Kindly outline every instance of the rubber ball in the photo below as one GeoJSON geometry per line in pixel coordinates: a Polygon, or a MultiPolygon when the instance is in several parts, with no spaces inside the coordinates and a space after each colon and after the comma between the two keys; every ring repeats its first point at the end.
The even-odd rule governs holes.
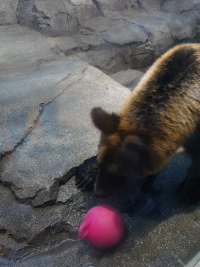
{"type": "Polygon", "coordinates": [[[122,215],[114,208],[108,205],[99,205],[90,209],[85,216],[84,220],[82,224],[79,229],[78,234],[80,238],[85,239],[95,247],[98,248],[108,248],[112,247],[118,243],[122,237],[124,232],[124,219],[122,215]]]}

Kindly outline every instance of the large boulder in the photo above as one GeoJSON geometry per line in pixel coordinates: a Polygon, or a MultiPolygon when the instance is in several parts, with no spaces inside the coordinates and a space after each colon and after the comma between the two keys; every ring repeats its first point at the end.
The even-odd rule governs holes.
{"type": "Polygon", "coordinates": [[[176,15],[180,14],[186,18],[186,22],[188,18],[189,19],[194,21],[194,24],[193,31],[195,30],[197,31],[197,35],[195,39],[199,42],[200,38],[200,22],[199,24],[200,16],[200,1],[198,0],[193,0],[189,1],[185,0],[166,0],[168,1],[164,1],[161,7],[161,12],[162,10],[163,14],[169,13],[178,14],[176,15]]]}
{"type": "MultiPolygon", "coordinates": [[[[96,67],[97,67],[103,71],[107,74],[112,74],[116,72],[121,70],[125,65],[135,69],[145,67],[149,65],[153,62],[153,48],[150,42],[148,34],[139,26],[135,24],[129,22],[127,18],[124,14],[120,13],[118,15],[118,19],[115,23],[115,25],[112,25],[112,21],[116,20],[115,14],[111,13],[109,20],[107,20],[105,25],[104,30],[99,30],[95,29],[95,33],[89,35],[84,33],[76,35],[75,40],[79,42],[79,45],[84,48],[85,52],[80,52],[78,55],[81,59],[96,67]],[[95,41],[91,42],[90,40],[96,35],[95,41]],[[80,39],[82,42],[80,44],[80,39]]],[[[87,32],[94,32],[94,26],[92,26],[92,21],[87,21],[87,32]]]]}
{"type": "Polygon", "coordinates": [[[198,37],[198,27],[196,27],[196,18],[193,16],[187,16],[180,14],[165,13],[158,10],[151,10],[151,13],[144,12],[144,10],[140,8],[138,12],[136,8],[132,8],[121,11],[110,11],[106,13],[107,18],[99,17],[88,21],[82,25],[79,34],[72,36],[79,44],[82,50],[77,54],[81,59],[96,67],[97,67],[109,75],[121,70],[125,67],[136,69],[140,69],[151,65],[156,58],[157,58],[167,50],[180,42],[191,41],[198,37]]]}
{"type": "Polygon", "coordinates": [[[1,114],[0,112],[1,130],[0,142],[1,146],[1,169],[0,174],[1,180],[0,189],[1,193],[0,206],[0,256],[13,260],[24,257],[27,253],[31,253],[36,248],[44,249],[55,242],[58,243],[67,238],[76,239],[76,233],[87,209],[95,203],[91,195],[85,195],[75,188],[74,179],[65,185],[65,173],[73,167],[78,165],[88,158],[97,154],[97,148],[99,133],[91,123],[90,114],[91,107],[101,106],[110,111],[117,111],[129,95],[129,91],[101,72],[76,58],[65,58],[67,59],[42,64],[36,69],[25,73],[1,79],[0,84],[1,114]],[[55,234],[53,238],[50,234],[51,230],[55,234]]]}
{"type": "Polygon", "coordinates": [[[94,32],[95,33],[99,33],[108,30],[117,23],[117,20],[112,20],[108,18],[100,16],[97,17],[86,22],[82,25],[81,26],[80,33],[87,33],[89,34],[94,32]]]}
{"type": "Polygon", "coordinates": [[[102,106],[108,109],[112,109],[119,108],[129,94],[129,91],[122,88],[107,76],[75,58],[67,58],[66,60],[45,64],[36,70],[26,74],[7,79],[2,79],[1,84],[1,121],[3,121],[1,140],[1,153],[7,156],[2,159],[1,164],[1,180],[5,183],[9,183],[18,198],[27,200],[38,206],[55,199],[57,190],[57,183],[69,169],[81,163],[84,159],[97,153],[98,134],[95,135],[96,130],[92,127],[90,120],[90,109],[94,106],[102,106]],[[115,95],[115,100],[110,96],[115,95]]]}
{"type": "Polygon", "coordinates": [[[113,48],[114,49],[102,49],[102,50],[82,52],[78,53],[78,57],[89,64],[90,64],[101,70],[105,73],[109,75],[119,71],[124,67],[125,61],[124,57],[122,52],[117,49],[113,48]]]}
{"type": "MultiPolygon", "coordinates": [[[[153,52],[155,59],[179,41],[187,39],[188,40],[192,40],[196,36],[195,19],[193,18],[187,18],[182,15],[174,15],[170,13],[163,13],[158,11],[150,14],[144,13],[139,13],[135,14],[134,10],[125,10],[117,14],[118,19],[122,19],[128,23],[138,27],[147,35],[151,45],[153,46],[153,52]]],[[[116,13],[110,13],[109,18],[113,19],[116,17],[116,13]]]]}
{"type": "Polygon", "coordinates": [[[126,23],[121,23],[118,25],[116,25],[112,27],[103,34],[104,39],[108,42],[113,44],[122,45],[134,43],[144,43],[147,41],[148,37],[145,33],[145,32],[140,29],[137,25],[126,23]]]}
{"type": "Polygon", "coordinates": [[[59,0],[55,2],[56,1],[50,0],[44,0],[42,1],[38,0],[30,1],[20,0],[17,16],[20,25],[26,25],[40,32],[44,35],[53,36],[57,36],[70,35],[77,32],[79,29],[79,25],[90,19],[98,16],[99,12],[93,1],[89,0],[81,1],[77,0],[69,1],[65,0],[63,1],[59,0]]]}

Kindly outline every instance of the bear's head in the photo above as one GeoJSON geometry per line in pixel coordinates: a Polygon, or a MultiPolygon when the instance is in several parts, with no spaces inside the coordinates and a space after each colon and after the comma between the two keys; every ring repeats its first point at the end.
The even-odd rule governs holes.
{"type": "MultiPolygon", "coordinates": [[[[150,157],[150,153],[148,145],[144,143],[143,138],[126,127],[126,129],[123,129],[120,116],[114,113],[109,113],[102,109],[103,108],[93,108],[91,112],[91,117],[94,124],[101,132],[98,154],[97,160],[99,169],[96,181],[94,187],[94,194],[98,197],[106,197],[110,196],[121,188],[125,185],[127,179],[137,179],[146,176],[151,163],[150,157]]],[[[131,130],[131,124],[130,127],[131,130]]]]}

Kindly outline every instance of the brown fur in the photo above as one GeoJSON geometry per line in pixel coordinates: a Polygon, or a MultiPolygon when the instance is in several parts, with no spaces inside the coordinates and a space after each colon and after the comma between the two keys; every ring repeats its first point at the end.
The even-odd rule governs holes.
{"type": "Polygon", "coordinates": [[[99,196],[108,196],[122,186],[127,178],[135,179],[153,174],[162,169],[164,165],[168,163],[180,147],[184,146],[193,159],[193,163],[189,169],[186,178],[180,186],[182,197],[189,202],[194,203],[200,200],[200,158],[200,125],[200,44],[185,44],[174,47],[155,62],[135,89],[127,100],[119,114],[110,114],[100,108],[93,108],[91,115],[94,125],[102,132],[98,157],[98,161],[100,170],[95,187],[95,193],[99,196]]]}

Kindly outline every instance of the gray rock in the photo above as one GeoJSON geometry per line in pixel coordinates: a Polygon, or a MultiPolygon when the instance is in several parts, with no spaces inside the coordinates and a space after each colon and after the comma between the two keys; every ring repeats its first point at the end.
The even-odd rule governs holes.
{"type": "Polygon", "coordinates": [[[104,41],[102,36],[97,35],[93,34],[92,35],[76,34],[78,35],[73,35],[73,39],[77,42],[83,51],[92,50],[100,50],[106,46],[105,41],[104,41]]]}
{"type": "MultiPolygon", "coordinates": [[[[15,262],[15,267],[31,267],[42,266],[55,267],[64,266],[68,267],[75,266],[83,266],[87,267],[91,266],[87,259],[86,258],[82,259],[83,257],[84,256],[80,254],[84,254],[85,250],[83,249],[83,245],[79,242],[70,239],[63,242],[56,247],[39,253],[36,253],[32,255],[23,261],[16,263],[15,262]]],[[[86,251],[89,250],[88,248],[86,251]]]]}
{"type": "Polygon", "coordinates": [[[76,188],[75,183],[75,178],[72,178],[71,180],[64,185],[60,187],[57,198],[57,202],[61,202],[64,203],[69,200],[74,196],[78,194],[79,192],[80,191],[76,188]]]}
{"type": "Polygon", "coordinates": [[[9,145],[20,139],[22,143],[16,147],[13,153],[3,158],[1,162],[1,181],[12,184],[12,189],[18,198],[23,200],[30,199],[37,206],[55,199],[57,190],[55,187],[58,180],[71,168],[79,164],[86,158],[96,154],[97,150],[98,135],[96,130],[92,125],[89,114],[92,107],[97,106],[104,106],[112,109],[119,108],[129,94],[128,90],[121,88],[118,84],[102,73],[82,62],[74,58],[69,58],[64,61],[52,62],[41,67],[35,71],[21,76],[17,76],[10,79],[4,79],[0,82],[2,90],[0,98],[5,109],[4,113],[2,114],[6,130],[2,144],[8,144],[3,150],[8,150],[9,145]],[[17,128],[20,134],[23,131],[25,136],[21,137],[16,131],[17,128]],[[31,127],[26,127],[29,121],[31,122],[31,127]],[[115,98],[110,96],[115,93],[115,98]],[[7,130],[6,125],[10,125],[7,130]],[[15,134],[13,137],[13,130],[15,134]]]}
{"type": "Polygon", "coordinates": [[[131,9],[134,8],[139,9],[139,1],[137,0],[125,0],[125,2],[127,9],[131,9]]]}
{"type": "Polygon", "coordinates": [[[79,51],[80,49],[79,45],[78,44],[73,38],[68,36],[69,37],[57,37],[53,38],[49,37],[48,40],[49,42],[50,40],[51,46],[53,51],[60,55],[64,55],[68,56],[79,51]]]}
{"type": "Polygon", "coordinates": [[[169,13],[158,13],[158,16],[162,17],[167,21],[168,25],[172,32],[172,37],[174,41],[179,41],[187,39],[188,40],[192,40],[196,35],[195,18],[190,16],[186,17],[182,15],[173,14],[169,13]]]}
{"type": "MultiPolygon", "coordinates": [[[[9,260],[10,259],[15,259],[15,255],[21,250],[27,247],[27,244],[26,244],[22,242],[18,242],[13,238],[9,236],[5,233],[1,233],[3,234],[0,234],[0,257],[5,258],[9,260]]],[[[0,259],[0,263],[1,265],[1,261],[0,259]]]]}
{"type": "MultiPolygon", "coordinates": [[[[71,19],[68,23],[68,18],[64,12],[68,13],[62,0],[58,0],[56,5],[54,1],[29,1],[21,0],[19,4],[17,17],[19,22],[22,26],[26,25],[41,32],[42,34],[47,35],[54,36],[61,35],[64,33],[69,33],[71,28],[73,32],[78,30],[77,20],[77,16],[73,20],[71,19]]],[[[73,14],[73,6],[69,5],[70,8],[69,13],[73,14]]]]}
{"type": "Polygon", "coordinates": [[[135,5],[133,9],[132,7],[130,8],[125,9],[122,11],[113,11],[111,10],[106,12],[106,17],[113,20],[120,20],[124,21],[125,19],[125,17],[130,16],[138,16],[136,15],[142,13],[146,14],[146,12],[142,9],[137,6],[135,8],[135,5]]]}
{"type": "Polygon", "coordinates": [[[127,6],[126,5],[126,1],[124,0],[110,0],[109,2],[105,0],[97,0],[96,3],[97,1],[99,8],[100,6],[100,9],[103,14],[108,11],[110,10],[115,11],[120,11],[124,10],[127,6]]]}
{"type": "MultiPolygon", "coordinates": [[[[170,14],[169,12],[176,14],[181,14],[182,18],[179,22],[180,28],[180,32],[183,33],[183,37],[184,35],[184,27],[189,35],[189,31],[192,31],[192,32],[194,36],[195,31],[197,33],[196,38],[195,38],[198,43],[199,41],[199,35],[200,29],[199,25],[200,15],[200,2],[197,0],[196,2],[195,0],[189,1],[174,1],[170,0],[172,1],[165,1],[163,5],[162,6],[161,11],[166,12],[170,14]]],[[[176,36],[179,35],[178,30],[177,31],[176,36]]],[[[179,16],[177,16],[178,21],[179,20],[179,16]]],[[[186,38],[190,38],[192,37],[188,36],[186,38]]],[[[162,13],[163,15],[167,13],[162,13]]]]}
{"type": "Polygon", "coordinates": [[[0,26],[0,48],[1,46],[0,53],[0,78],[4,78],[9,77],[28,71],[30,71],[37,67],[42,63],[54,60],[59,57],[51,50],[51,43],[48,39],[37,32],[26,28],[15,25],[16,26],[0,26]]]}
{"type": "Polygon", "coordinates": [[[163,16],[158,16],[157,13],[153,16],[148,14],[146,14],[141,13],[136,16],[129,16],[125,18],[125,19],[131,23],[136,24],[137,26],[142,28],[148,35],[150,40],[153,47],[153,52],[155,57],[159,56],[161,54],[171,47],[172,46],[174,42],[172,36],[172,34],[167,22],[161,17],[163,16]]]}
{"type": "MultiPolygon", "coordinates": [[[[33,252],[36,247],[41,250],[46,249],[54,243],[58,243],[67,238],[76,238],[77,232],[85,213],[94,201],[87,194],[82,198],[78,190],[74,188],[74,180],[60,187],[58,182],[66,171],[70,168],[79,164],[85,159],[96,153],[98,136],[97,132],[91,123],[89,114],[92,107],[97,105],[112,110],[117,110],[122,104],[124,99],[129,95],[129,91],[123,88],[101,72],[74,58],[45,64],[38,69],[26,74],[0,80],[0,98],[4,100],[7,95],[7,101],[3,101],[5,109],[1,112],[5,113],[9,111],[12,116],[6,117],[10,128],[10,133],[7,133],[7,140],[10,140],[12,127],[22,127],[23,123],[15,108],[22,109],[23,117],[32,122],[32,106],[38,111],[41,102],[42,112],[32,128],[28,131],[26,136],[13,152],[1,159],[1,180],[7,187],[0,186],[1,195],[0,204],[0,229],[2,245],[0,245],[0,256],[15,260],[33,252]],[[43,204],[50,204],[57,199],[57,205],[50,206],[45,208],[43,204]],[[25,113],[23,106],[29,106],[25,113]],[[12,95],[19,93],[18,99],[12,95]],[[32,205],[42,207],[33,209],[32,205]]],[[[34,264],[48,260],[41,257],[19,263],[28,267],[29,261],[34,264]]],[[[75,250],[69,250],[73,263],[77,257],[75,250]]],[[[8,265],[13,263],[0,259],[0,263],[8,265]]],[[[55,255],[51,253],[54,259],[50,256],[50,261],[55,264],[55,255]]],[[[79,248],[78,242],[74,247],[79,248]]]]}
{"type": "MultiPolygon", "coordinates": [[[[48,227],[57,223],[61,220],[62,216],[61,210],[64,208],[61,206],[53,208],[55,209],[48,208],[44,210],[38,209],[33,210],[33,208],[29,205],[22,204],[17,202],[11,192],[6,188],[0,186],[1,195],[0,206],[1,206],[0,213],[0,221],[1,229],[4,229],[15,241],[17,240],[20,244],[24,241],[29,241],[33,239],[37,235],[42,232],[48,227]],[[42,221],[42,216],[47,217],[42,221]],[[57,212],[56,216],[53,214],[57,212]]],[[[13,241],[8,243],[10,246],[13,241]]],[[[21,248],[24,246],[19,244],[21,248]]]]}
{"type": "Polygon", "coordinates": [[[148,41],[144,44],[139,45],[135,44],[130,46],[131,47],[127,46],[123,47],[122,51],[122,55],[124,56],[126,64],[125,66],[130,68],[137,69],[141,69],[151,65],[152,64],[154,60],[153,53],[154,49],[150,41],[148,41]]]}
{"type": "Polygon", "coordinates": [[[85,22],[81,27],[80,33],[85,33],[100,32],[105,31],[109,29],[116,24],[116,20],[112,20],[105,17],[100,17],[100,16],[85,22]]]}
{"type": "Polygon", "coordinates": [[[185,0],[167,0],[162,4],[161,11],[166,12],[178,14],[183,13],[190,10],[196,10],[200,9],[200,2],[197,0],[193,0],[189,1],[185,0]]]}
{"type": "Polygon", "coordinates": [[[138,83],[144,74],[144,73],[141,72],[136,70],[130,69],[122,71],[110,75],[110,77],[122,85],[129,88],[132,91],[134,88],[138,83]]]}
{"type": "Polygon", "coordinates": [[[68,5],[68,2],[73,4],[73,8],[74,8],[77,15],[79,25],[81,25],[85,22],[89,20],[98,16],[99,15],[99,11],[96,5],[95,1],[89,0],[74,0],[70,1],[64,0],[64,2],[67,9],[68,5]]]}
{"type": "Polygon", "coordinates": [[[17,23],[16,12],[18,4],[18,0],[11,0],[3,1],[5,0],[0,0],[0,25],[11,24],[17,23]]]}
{"type": "Polygon", "coordinates": [[[41,1],[38,0],[30,1],[21,0],[18,8],[18,12],[17,17],[20,25],[27,25],[32,28],[37,30],[45,35],[54,36],[59,36],[72,34],[78,32],[79,28],[79,25],[90,19],[98,16],[99,12],[94,4],[91,0],[83,2],[78,1],[74,1],[60,0],[56,2],[52,0],[51,1],[47,0],[41,1]]]}
{"type": "Polygon", "coordinates": [[[163,2],[163,0],[153,0],[155,1],[149,0],[141,0],[139,1],[140,5],[140,8],[149,13],[157,11],[160,11],[161,5],[163,2]]]}
{"type": "MultiPolygon", "coordinates": [[[[73,221],[72,219],[71,224],[66,224],[65,221],[71,215],[65,210],[69,210],[66,205],[57,205],[44,208],[33,208],[29,205],[22,204],[17,201],[9,189],[2,186],[0,186],[1,197],[0,202],[0,226],[1,232],[5,232],[4,236],[1,240],[2,246],[0,245],[2,251],[1,256],[14,261],[24,258],[27,255],[38,250],[47,250],[53,243],[57,244],[69,238],[75,241],[77,236],[77,230],[83,219],[85,212],[83,211],[79,211],[79,216],[73,221]]],[[[1,264],[1,257],[0,259],[0,266],[1,264]]]]}
{"type": "MultiPolygon", "coordinates": [[[[118,18],[124,20],[129,23],[131,23],[136,26],[141,28],[142,31],[147,34],[150,41],[153,47],[154,58],[156,58],[163,53],[172,46],[178,41],[187,39],[192,41],[196,34],[196,30],[194,26],[194,18],[187,18],[182,15],[176,15],[159,12],[154,12],[150,14],[140,13],[136,14],[131,10],[125,10],[121,12],[118,18]]],[[[109,16],[112,18],[112,15],[109,16]]]]}
{"type": "Polygon", "coordinates": [[[103,49],[98,51],[92,51],[82,52],[78,54],[78,57],[89,64],[94,65],[92,66],[96,67],[101,70],[105,73],[108,74],[112,74],[122,69],[125,63],[124,57],[122,53],[118,50],[114,48],[112,50],[107,49],[103,49]]]}
{"type": "Polygon", "coordinates": [[[148,40],[148,36],[142,28],[128,22],[119,22],[117,25],[112,27],[108,30],[103,32],[98,35],[94,34],[88,35],[80,35],[73,36],[85,52],[86,53],[79,53],[78,55],[81,59],[98,68],[107,74],[112,74],[123,69],[125,64],[131,68],[141,68],[151,64],[153,61],[153,50],[151,44],[148,40]]]}
{"type": "MultiPolygon", "coordinates": [[[[1,145],[0,150],[2,155],[12,150],[23,141],[27,134],[36,124],[42,110],[42,106],[48,103],[61,94],[64,88],[62,82],[68,75],[72,75],[71,82],[73,82],[73,77],[75,80],[77,76],[72,74],[76,68],[80,67],[80,74],[84,67],[84,63],[80,64],[77,60],[67,60],[64,62],[57,62],[53,64],[52,63],[30,73],[8,79],[0,79],[1,89],[0,93],[1,111],[1,122],[3,122],[0,140],[1,145]],[[67,65],[71,63],[71,66],[67,65]]],[[[66,86],[68,82],[66,81],[66,86]]]]}
{"type": "Polygon", "coordinates": [[[114,26],[103,34],[104,39],[108,42],[113,44],[122,45],[134,43],[144,43],[147,41],[148,37],[145,33],[146,32],[142,31],[137,25],[130,24],[128,23],[124,23],[116,26],[114,26]]]}
{"type": "MultiPolygon", "coordinates": [[[[56,40],[51,38],[47,40],[46,53],[50,47],[59,56],[76,54],[80,52],[80,59],[84,58],[94,66],[98,66],[102,70],[109,74],[123,69],[125,64],[131,68],[142,68],[151,65],[154,60],[178,42],[199,40],[200,27],[198,25],[199,16],[197,11],[199,6],[198,2],[193,0],[189,5],[184,1],[183,6],[185,5],[184,10],[178,10],[174,13],[182,13],[176,15],[168,12],[174,12],[167,7],[175,5],[177,8],[181,6],[180,1],[171,1],[153,0],[155,1],[143,0],[139,1],[133,0],[113,0],[108,4],[105,0],[93,1],[91,0],[82,2],[77,0],[71,1],[57,1],[55,6],[54,1],[24,0],[20,0],[17,13],[17,19],[21,25],[26,25],[39,31],[44,35],[59,36],[56,40]],[[112,55],[106,59],[107,63],[103,64],[105,55],[112,55]],[[103,60],[96,61],[102,53],[103,60]],[[88,52],[88,55],[81,54],[82,50],[88,52]],[[60,36],[73,35],[72,38],[60,36]],[[112,57],[113,52],[116,56],[112,57]],[[113,70],[110,69],[113,65],[113,70]]],[[[11,55],[7,58],[10,59],[11,55]]]]}
{"type": "Polygon", "coordinates": [[[140,44],[139,46],[137,42],[132,44],[129,46],[121,46],[117,45],[115,46],[110,46],[106,45],[105,49],[97,51],[89,51],[78,53],[78,57],[101,70],[105,73],[109,75],[117,72],[121,70],[126,66],[127,67],[136,69],[145,67],[151,65],[153,61],[153,50],[152,46],[150,42],[146,42],[145,44],[140,44]]]}

